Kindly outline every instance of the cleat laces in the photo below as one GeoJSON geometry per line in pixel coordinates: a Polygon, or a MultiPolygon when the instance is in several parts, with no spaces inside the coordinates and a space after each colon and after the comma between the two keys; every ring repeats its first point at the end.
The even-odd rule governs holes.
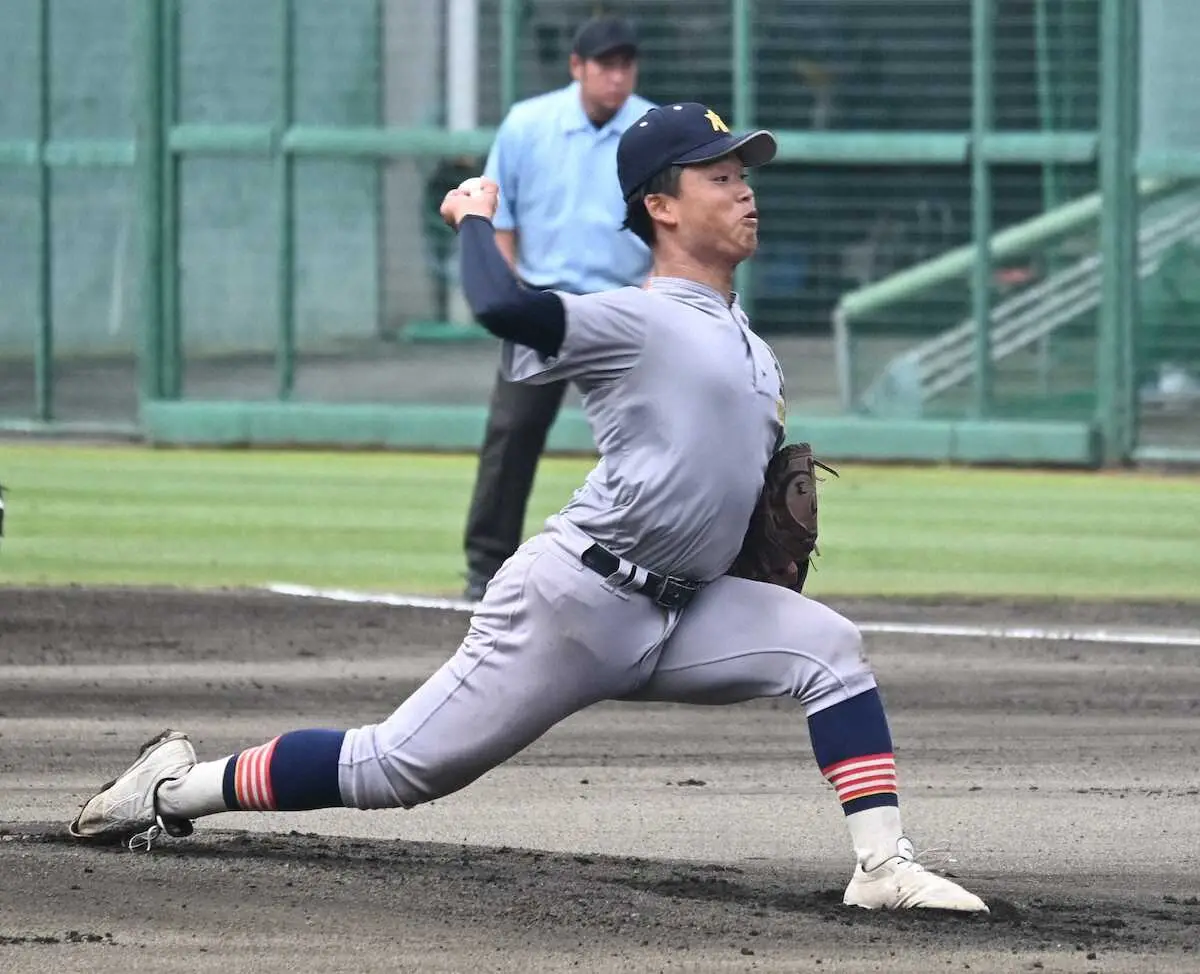
{"type": "Polygon", "coordinates": [[[149,852],[154,844],[165,831],[165,824],[160,816],[156,816],[155,822],[145,830],[134,835],[126,842],[130,852],[149,852]]]}

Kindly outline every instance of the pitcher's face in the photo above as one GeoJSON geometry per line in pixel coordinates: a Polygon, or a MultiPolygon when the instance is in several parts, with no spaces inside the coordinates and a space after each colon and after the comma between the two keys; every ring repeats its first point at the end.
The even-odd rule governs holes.
{"type": "Polygon", "coordinates": [[[754,193],[746,179],[747,171],[738,157],[728,156],[710,163],[686,167],[681,174],[679,197],[671,202],[676,210],[680,242],[688,252],[707,258],[720,257],[736,264],[752,256],[758,245],[758,215],[754,193]]]}

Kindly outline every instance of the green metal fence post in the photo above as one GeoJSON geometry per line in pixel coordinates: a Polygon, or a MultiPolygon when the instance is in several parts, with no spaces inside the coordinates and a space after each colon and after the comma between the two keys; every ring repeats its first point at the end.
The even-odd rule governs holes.
{"type": "MultiPolygon", "coordinates": [[[[1035,0],[1035,32],[1037,55],[1037,87],[1040,129],[1044,132],[1052,132],[1058,128],[1059,122],[1056,118],[1054,71],[1051,59],[1051,31],[1048,7],[1054,0],[1035,0]]],[[[1057,162],[1046,160],[1042,166],[1042,185],[1043,211],[1048,212],[1060,204],[1062,194],[1059,185],[1057,162]]]]}
{"type": "Polygon", "coordinates": [[[1130,274],[1127,306],[1129,313],[1126,319],[1122,356],[1124,393],[1123,400],[1125,422],[1121,442],[1122,459],[1131,459],[1138,445],[1140,424],[1140,406],[1137,381],[1138,363],[1136,356],[1141,318],[1140,259],[1140,227],[1141,205],[1138,189],[1137,157],[1141,123],[1140,113],[1142,69],[1139,4],[1122,4],[1122,52],[1126,60],[1123,108],[1127,135],[1123,141],[1129,173],[1127,185],[1131,187],[1127,237],[1127,257],[1130,274]]]}
{"type": "Polygon", "coordinates": [[[518,97],[520,79],[519,72],[518,42],[521,16],[521,0],[501,0],[500,15],[500,83],[501,111],[505,112],[514,104],[518,97]]]}
{"type": "Polygon", "coordinates": [[[990,165],[983,152],[984,142],[993,125],[993,108],[994,0],[972,0],[972,144],[971,155],[972,177],[972,227],[975,256],[971,278],[972,312],[975,328],[975,382],[972,409],[974,417],[985,417],[989,411],[992,382],[992,366],[990,350],[990,322],[992,306],[992,262],[991,247],[992,225],[992,194],[990,165]]]}
{"type": "MultiPolygon", "coordinates": [[[[753,7],[752,0],[731,0],[732,32],[732,89],[733,93],[732,116],[733,127],[739,130],[748,130],[753,127],[755,115],[755,95],[752,57],[753,7]]],[[[752,281],[749,264],[743,263],[735,271],[735,286],[743,309],[753,318],[753,302],[752,281]]]]}
{"type": "MultiPolygon", "coordinates": [[[[294,157],[280,145],[276,149],[276,196],[278,228],[277,280],[278,342],[276,360],[278,397],[283,400],[290,399],[294,388],[295,358],[295,222],[294,157]]],[[[279,0],[281,85],[278,127],[281,144],[292,123],[294,113],[295,61],[295,22],[293,0],[279,0]]]]}
{"type": "Polygon", "coordinates": [[[140,280],[142,307],[138,354],[139,394],[142,400],[158,399],[163,395],[162,331],[163,317],[161,264],[163,257],[163,228],[161,216],[163,160],[163,119],[161,99],[162,49],[160,44],[162,5],[161,0],[142,0],[137,7],[135,40],[139,71],[137,82],[138,115],[137,126],[137,165],[136,174],[142,257],[140,280]]]}
{"type": "Polygon", "coordinates": [[[178,274],[179,266],[180,160],[169,145],[169,135],[178,120],[179,58],[180,37],[177,0],[145,0],[152,9],[161,51],[157,59],[157,74],[149,83],[162,90],[159,99],[160,146],[159,150],[161,186],[154,204],[159,225],[161,256],[158,267],[151,270],[158,276],[161,293],[159,298],[158,339],[161,350],[161,396],[170,399],[180,399],[182,389],[183,343],[178,274]]]}
{"type": "Polygon", "coordinates": [[[1128,12],[1136,9],[1125,0],[1101,0],[1100,180],[1103,203],[1100,218],[1102,274],[1102,295],[1097,334],[1097,423],[1102,435],[1102,453],[1105,464],[1119,463],[1127,459],[1132,445],[1132,417],[1128,405],[1133,394],[1128,351],[1136,315],[1137,247],[1137,200],[1134,183],[1135,121],[1136,106],[1129,92],[1136,83],[1136,22],[1128,12]]]}
{"type": "MultiPolygon", "coordinates": [[[[1055,131],[1057,126],[1054,97],[1054,72],[1051,57],[1052,48],[1049,6],[1056,0],[1035,0],[1035,43],[1037,55],[1037,86],[1040,130],[1045,133],[1055,131]]],[[[1059,167],[1055,161],[1046,159],[1041,166],[1042,212],[1049,212],[1059,205],[1062,195],[1059,184],[1059,167]]],[[[1049,395],[1052,366],[1052,335],[1048,334],[1038,339],[1038,388],[1042,395],[1049,395]]],[[[1050,274],[1060,270],[1060,263],[1052,254],[1048,267],[1050,274]]]]}
{"type": "Polygon", "coordinates": [[[52,51],[50,21],[52,0],[40,0],[38,12],[37,64],[38,110],[37,157],[37,317],[38,333],[35,348],[35,412],[37,420],[48,421],[52,419],[54,410],[53,378],[53,237],[51,196],[52,179],[46,156],[46,148],[51,136],[51,99],[52,51]]]}

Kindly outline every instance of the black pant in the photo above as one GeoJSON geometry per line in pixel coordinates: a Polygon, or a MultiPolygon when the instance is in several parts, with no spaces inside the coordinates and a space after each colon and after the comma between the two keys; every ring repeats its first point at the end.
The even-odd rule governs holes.
{"type": "Polygon", "coordinates": [[[476,481],[465,532],[465,549],[468,572],[473,580],[488,580],[521,543],[527,506],[539,459],[549,431],[561,407],[567,383],[562,381],[544,385],[531,385],[508,382],[497,374],[483,445],[480,452],[476,481]]]}

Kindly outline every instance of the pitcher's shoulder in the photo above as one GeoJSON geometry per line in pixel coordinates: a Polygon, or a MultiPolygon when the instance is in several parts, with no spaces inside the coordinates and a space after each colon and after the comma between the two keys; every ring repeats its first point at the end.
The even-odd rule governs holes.
{"type": "Polygon", "coordinates": [[[661,316],[654,305],[652,296],[634,285],[607,290],[578,294],[556,291],[564,306],[569,329],[590,323],[632,334],[644,331],[647,323],[661,316]]]}
{"type": "Polygon", "coordinates": [[[651,306],[658,296],[640,286],[630,285],[599,291],[595,291],[580,295],[559,292],[567,299],[568,303],[579,303],[591,306],[600,306],[617,307],[633,309],[651,306]]]}

